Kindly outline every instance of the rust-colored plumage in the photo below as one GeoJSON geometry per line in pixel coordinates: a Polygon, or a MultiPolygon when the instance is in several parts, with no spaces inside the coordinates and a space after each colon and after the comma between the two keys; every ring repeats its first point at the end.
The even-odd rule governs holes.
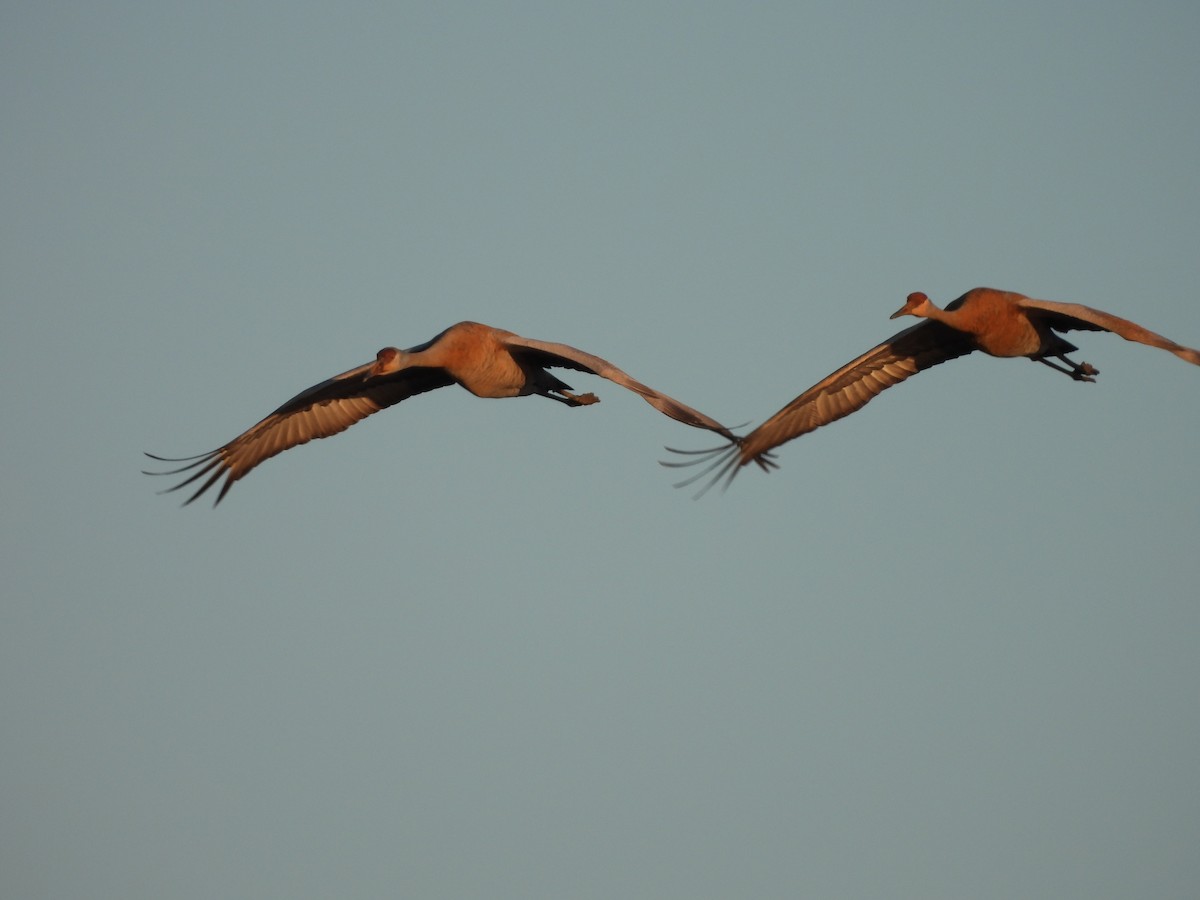
{"type": "Polygon", "coordinates": [[[1079,381],[1092,382],[1099,371],[1087,363],[1075,363],[1065,355],[1079,349],[1055,333],[1076,330],[1109,331],[1125,339],[1164,349],[1195,365],[1200,365],[1200,351],[1185,347],[1125,319],[1079,304],[1051,302],[988,288],[974,288],[940,309],[921,292],[909,294],[906,304],[891,317],[913,315],[927,320],[903,330],[810,387],[745,437],[716,448],[697,451],[670,450],[696,457],[687,461],[662,463],[673,468],[708,463],[701,471],[676,486],[688,485],[715,471],[712,479],[700,493],[724,478],[727,485],[741,467],[753,462],[766,471],[776,467],[771,450],[786,442],[857,411],[884,390],[925,369],[977,350],[999,357],[1027,357],[1062,372],[1079,381]]]}
{"type": "Polygon", "coordinates": [[[184,462],[188,464],[166,472],[147,472],[156,475],[191,474],[167,493],[201,481],[185,506],[224,479],[213,505],[220,502],[233,484],[266,459],[313,439],[334,435],[372,414],[418,394],[457,383],[478,397],[493,398],[540,395],[575,407],[599,402],[595,394],[577,394],[565,383],[545,370],[550,367],[568,368],[603,377],[638,394],[663,414],[689,425],[714,431],[732,442],[738,440],[728,429],[709,417],[641,383],[606,360],[564,344],[534,340],[474,322],[460,322],[424,344],[405,350],[390,347],[380,350],[375,361],[350,370],[304,390],[241,435],[216,450],[194,457],[175,459],[146,454],[162,462],[184,462]]]}

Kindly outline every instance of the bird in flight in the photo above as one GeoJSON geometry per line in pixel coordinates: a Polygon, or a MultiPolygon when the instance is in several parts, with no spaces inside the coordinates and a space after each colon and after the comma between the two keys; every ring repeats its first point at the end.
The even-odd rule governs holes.
{"type": "Polygon", "coordinates": [[[332,436],[370,415],[413,396],[457,383],[479,398],[499,398],[538,395],[575,407],[600,402],[593,393],[576,394],[571,387],[546,370],[552,367],[572,369],[603,377],[638,394],[663,414],[691,426],[712,430],[735,444],[738,438],[715,420],[634,379],[608,361],[567,345],[525,338],[508,331],[472,322],[459,322],[423,344],[405,350],[389,347],[379,351],[374,361],[335,376],[299,393],[245,432],[215,450],[193,457],[171,458],[145,454],[158,462],[187,464],[167,471],[145,472],[156,476],[188,473],[186,479],[163,492],[167,493],[201,482],[185,503],[189,504],[223,479],[213,505],[219,504],[234,483],[268,458],[311,440],[332,436]]]}
{"type": "Polygon", "coordinates": [[[784,443],[859,410],[882,391],[930,367],[978,350],[997,357],[1027,357],[1084,382],[1094,382],[1098,370],[1086,362],[1076,363],[1066,356],[1079,349],[1056,333],[1075,330],[1108,331],[1128,340],[1164,349],[1195,365],[1200,365],[1200,351],[1183,346],[1123,318],[1079,304],[1038,300],[1016,293],[980,287],[971,290],[939,309],[923,292],[913,292],[891,318],[912,315],[926,320],[899,332],[810,387],[750,433],[721,446],[703,450],[668,450],[693,457],[684,461],[663,461],[669,468],[706,464],[700,471],[675,485],[680,488],[715,473],[697,496],[723,480],[727,487],[741,467],[753,462],[765,471],[778,467],[772,451],[784,443]]]}

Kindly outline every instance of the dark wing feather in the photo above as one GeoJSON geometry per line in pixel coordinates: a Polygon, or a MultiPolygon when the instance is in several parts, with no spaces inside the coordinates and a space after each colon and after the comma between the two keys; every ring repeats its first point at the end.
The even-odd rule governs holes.
{"type": "Polygon", "coordinates": [[[303,391],[252,427],[222,447],[197,457],[174,459],[145,454],[153,459],[165,462],[188,462],[185,466],[164,472],[146,472],[155,475],[171,475],[192,472],[185,480],[165,491],[171,492],[205,479],[184,504],[192,502],[224,477],[213,506],[220,502],[233,484],[262,462],[290,448],[339,433],[364,418],[414,395],[452,384],[453,380],[442,369],[412,368],[377,377],[370,376],[371,363],[337,376],[303,391]]]}
{"type": "Polygon", "coordinates": [[[1016,302],[1022,307],[1056,331],[1062,332],[1074,330],[1108,331],[1128,340],[1164,349],[1193,364],[1200,365],[1200,351],[1176,343],[1129,320],[1081,304],[1061,303],[1023,297],[1016,302]]]}
{"type": "Polygon", "coordinates": [[[829,375],[802,393],[736,444],[698,451],[670,450],[695,456],[692,460],[663,464],[676,467],[707,463],[706,468],[676,486],[685,486],[716,470],[716,474],[701,493],[723,479],[730,482],[740,467],[753,461],[765,470],[775,467],[770,451],[784,443],[859,410],[881,392],[923,370],[974,351],[975,347],[967,336],[938,322],[926,320],[900,332],[829,375]]]}
{"type": "Polygon", "coordinates": [[[938,322],[925,321],[904,330],[831,374],[801,394],[746,437],[742,449],[742,458],[747,462],[762,453],[859,410],[882,391],[930,367],[972,352],[975,348],[969,337],[938,322]]]}
{"type": "Polygon", "coordinates": [[[593,374],[611,381],[642,396],[648,403],[667,416],[691,426],[711,430],[736,443],[738,439],[731,431],[712,418],[679,401],[636,380],[607,360],[565,344],[540,341],[509,333],[504,336],[505,345],[517,356],[534,361],[541,366],[568,368],[593,374]]]}

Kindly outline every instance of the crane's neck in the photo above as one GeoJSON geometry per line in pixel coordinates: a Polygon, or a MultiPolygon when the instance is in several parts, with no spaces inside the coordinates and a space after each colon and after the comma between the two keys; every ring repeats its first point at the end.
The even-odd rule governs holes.
{"type": "Polygon", "coordinates": [[[935,320],[955,328],[958,317],[958,311],[942,309],[927,298],[911,311],[914,316],[935,320]]]}

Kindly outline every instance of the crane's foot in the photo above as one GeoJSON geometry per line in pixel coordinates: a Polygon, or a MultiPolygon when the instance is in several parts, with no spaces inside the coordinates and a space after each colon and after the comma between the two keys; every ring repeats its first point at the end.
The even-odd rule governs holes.
{"type": "Polygon", "coordinates": [[[576,394],[560,390],[559,393],[561,393],[569,405],[575,406],[590,405],[599,402],[599,399],[594,393],[576,394]]]}
{"type": "Polygon", "coordinates": [[[1045,357],[1034,357],[1035,361],[1041,362],[1051,368],[1069,375],[1073,380],[1094,383],[1094,376],[1099,374],[1099,370],[1087,362],[1077,363],[1063,355],[1057,355],[1053,358],[1060,360],[1065,366],[1056,364],[1045,357]]]}

